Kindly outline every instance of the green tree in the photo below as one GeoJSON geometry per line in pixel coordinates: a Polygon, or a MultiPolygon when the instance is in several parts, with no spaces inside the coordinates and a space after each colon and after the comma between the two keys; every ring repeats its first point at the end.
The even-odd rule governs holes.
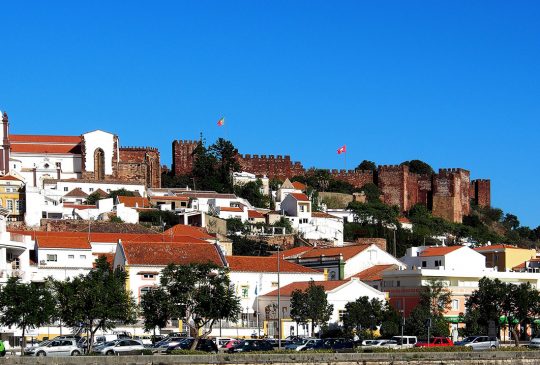
{"type": "Polygon", "coordinates": [[[226,226],[228,234],[233,234],[237,232],[244,232],[245,228],[244,224],[240,218],[230,218],[226,219],[226,226]]]}
{"type": "Polygon", "coordinates": [[[333,310],[333,305],[328,303],[327,295],[323,286],[317,285],[312,280],[308,287],[304,292],[305,296],[300,296],[304,299],[300,302],[296,301],[294,307],[291,302],[291,316],[294,312],[294,316],[301,322],[298,323],[304,323],[311,322],[311,333],[313,334],[316,326],[326,324],[329,320],[333,310]]]}
{"type": "Polygon", "coordinates": [[[87,274],[63,281],[54,281],[55,297],[59,316],[63,323],[73,328],[81,328],[85,330],[89,339],[87,353],[94,340],[95,333],[100,329],[109,331],[119,323],[131,324],[135,322],[137,315],[137,307],[131,293],[126,287],[127,274],[120,269],[113,270],[105,257],[101,256],[97,259],[95,268],[87,274]]]}
{"type": "Polygon", "coordinates": [[[372,202],[373,203],[378,202],[380,201],[380,197],[382,194],[381,190],[373,183],[368,183],[363,186],[360,190],[363,191],[366,196],[368,202],[372,202]]]}
{"type": "Polygon", "coordinates": [[[511,230],[515,230],[521,225],[517,216],[509,213],[506,213],[502,221],[502,223],[506,229],[511,230]]]}
{"type": "Polygon", "coordinates": [[[102,199],[101,195],[96,191],[89,195],[86,199],[86,204],[90,205],[94,205],[96,204],[98,200],[102,199]]]}
{"type": "Polygon", "coordinates": [[[116,190],[112,191],[108,194],[108,198],[113,198],[115,201],[118,196],[126,196],[130,197],[135,196],[135,193],[131,191],[130,191],[123,188],[116,190]]]}
{"type": "Polygon", "coordinates": [[[374,326],[378,325],[382,322],[385,305],[383,302],[375,298],[370,300],[368,296],[361,296],[356,301],[347,303],[345,306],[346,313],[344,319],[344,328],[350,333],[355,329],[358,333],[362,333],[369,329],[371,334],[374,326]]]}
{"type": "Polygon", "coordinates": [[[210,333],[215,322],[222,319],[232,320],[236,321],[241,309],[239,299],[235,294],[228,275],[228,270],[211,263],[205,264],[169,265],[161,273],[161,286],[168,293],[173,315],[185,319],[190,329],[190,335],[195,338],[191,349],[195,349],[200,338],[204,338],[210,333]]]}
{"type": "Polygon", "coordinates": [[[28,329],[37,328],[50,322],[55,313],[55,304],[53,296],[45,283],[22,283],[18,277],[11,276],[8,280],[4,287],[0,290],[0,323],[5,326],[16,326],[20,328],[22,332],[21,354],[26,345],[26,332],[28,329]]]}
{"type": "Polygon", "coordinates": [[[428,164],[420,160],[409,160],[411,161],[406,161],[401,163],[401,165],[405,165],[409,167],[409,171],[412,173],[421,174],[425,174],[430,175],[434,174],[434,171],[432,167],[428,164]]]}
{"type": "Polygon", "coordinates": [[[377,170],[377,167],[374,161],[364,160],[357,166],[356,170],[360,170],[375,171],[377,170]]]}
{"type": "Polygon", "coordinates": [[[262,180],[258,179],[256,181],[248,182],[244,184],[234,186],[234,191],[237,196],[244,198],[249,201],[249,203],[256,207],[265,208],[269,207],[270,200],[269,196],[265,195],[262,190],[263,186],[262,180]]]}
{"type": "Polygon", "coordinates": [[[168,295],[162,288],[158,287],[159,288],[153,288],[142,296],[140,305],[144,321],[144,327],[145,331],[153,331],[153,339],[154,342],[156,326],[160,329],[165,327],[172,314],[172,310],[168,295]]]}
{"type": "Polygon", "coordinates": [[[240,165],[237,159],[238,151],[231,142],[220,137],[214,144],[209,147],[209,151],[214,157],[217,162],[217,172],[219,180],[223,185],[224,191],[233,192],[232,173],[235,172],[240,171],[240,165]]]}
{"type": "Polygon", "coordinates": [[[270,256],[277,248],[263,241],[259,241],[246,238],[245,236],[232,235],[228,237],[233,241],[233,255],[250,256],[270,256]]]}

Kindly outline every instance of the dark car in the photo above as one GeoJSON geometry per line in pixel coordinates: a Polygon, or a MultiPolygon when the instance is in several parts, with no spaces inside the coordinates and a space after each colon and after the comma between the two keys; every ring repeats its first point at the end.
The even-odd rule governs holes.
{"type": "MultiPolygon", "coordinates": [[[[217,345],[210,339],[199,339],[195,350],[207,352],[212,353],[217,353],[218,351],[217,345]]],[[[189,338],[175,345],[167,347],[166,353],[170,353],[174,350],[190,350],[194,340],[193,338],[189,338]]]]}
{"type": "Polygon", "coordinates": [[[260,340],[250,339],[248,340],[244,340],[240,342],[240,343],[233,347],[228,350],[229,353],[245,352],[260,351],[270,351],[274,350],[274,349],[271,343],[265,340],[260,340]]]}
{"type": "Polygon", "coordinates": [[[355,341],[348,339],[335,339],[335,340],[331,345],[331,349],[337,352],[342,351],[353,349],[357,346],[356,345],[355,341]]]}

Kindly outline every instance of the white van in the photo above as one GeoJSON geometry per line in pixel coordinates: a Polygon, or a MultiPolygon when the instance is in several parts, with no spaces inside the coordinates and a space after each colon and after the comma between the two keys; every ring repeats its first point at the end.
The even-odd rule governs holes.
{"type": "Polygon", "coordinates": [[[396,341],[398,345],[397,348],[412,348],[418,341],[416,336],[395,336],[390,339],[396,341]]]}

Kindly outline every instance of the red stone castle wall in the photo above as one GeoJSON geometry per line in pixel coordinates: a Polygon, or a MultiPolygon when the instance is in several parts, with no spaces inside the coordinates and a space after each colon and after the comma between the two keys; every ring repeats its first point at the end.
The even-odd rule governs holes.
{"type": "Polygon", "coordinates": [[[490,180],[486,179],[478,179],[471,181],[470,187],[470,197],[474,200],[477,205],[484,207],[491,207],[490,194],[490,180]]]}
{"type": "Polygon", "coordinates": [[[123,147],[119,149],[120,158],[119,159],[118,168],[116,172],[116,178],[122,180],[140,182],[151,188],[157,188],[161,187],[161,168],[159,151],[155,148],[147,147],[123,147]]]}

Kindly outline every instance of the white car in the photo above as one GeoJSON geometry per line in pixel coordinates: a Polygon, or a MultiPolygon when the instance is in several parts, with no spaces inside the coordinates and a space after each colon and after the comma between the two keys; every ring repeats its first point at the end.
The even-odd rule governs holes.
{"type": "Polygon", "coordinates": [[[27,348],[25,349],[24,354],[27,356],[36,356],[40,357],[45,356],[77,356],[81,355],[83,351],[78,345],[76,339],[61,339],[57,340],[54,340],[44,344],[44,345],[27,348]]]}
{"type": "Polygon", "coordinates": [[[540,337],[534,337],[536,338],[532,338],[528,345],[529,348],[540,348],[540,337]]]}
{"type": "Polygon", "coordinates": [[[105,355],[119,355],[136,354],[141,355],[144,349],[144,345],[140,341],[129,339],[123,339],[105,343],[100,348],[96,347],[95,351],[105,355]]]}
{"type": "Polygon", "coordinates": [[[370,340],[370,343],[366,345],[363,345],[363,347],[370,348],[370,347],[387,348],[395,348],[399,347],[397,341],[393,340],[370,340]]]}

